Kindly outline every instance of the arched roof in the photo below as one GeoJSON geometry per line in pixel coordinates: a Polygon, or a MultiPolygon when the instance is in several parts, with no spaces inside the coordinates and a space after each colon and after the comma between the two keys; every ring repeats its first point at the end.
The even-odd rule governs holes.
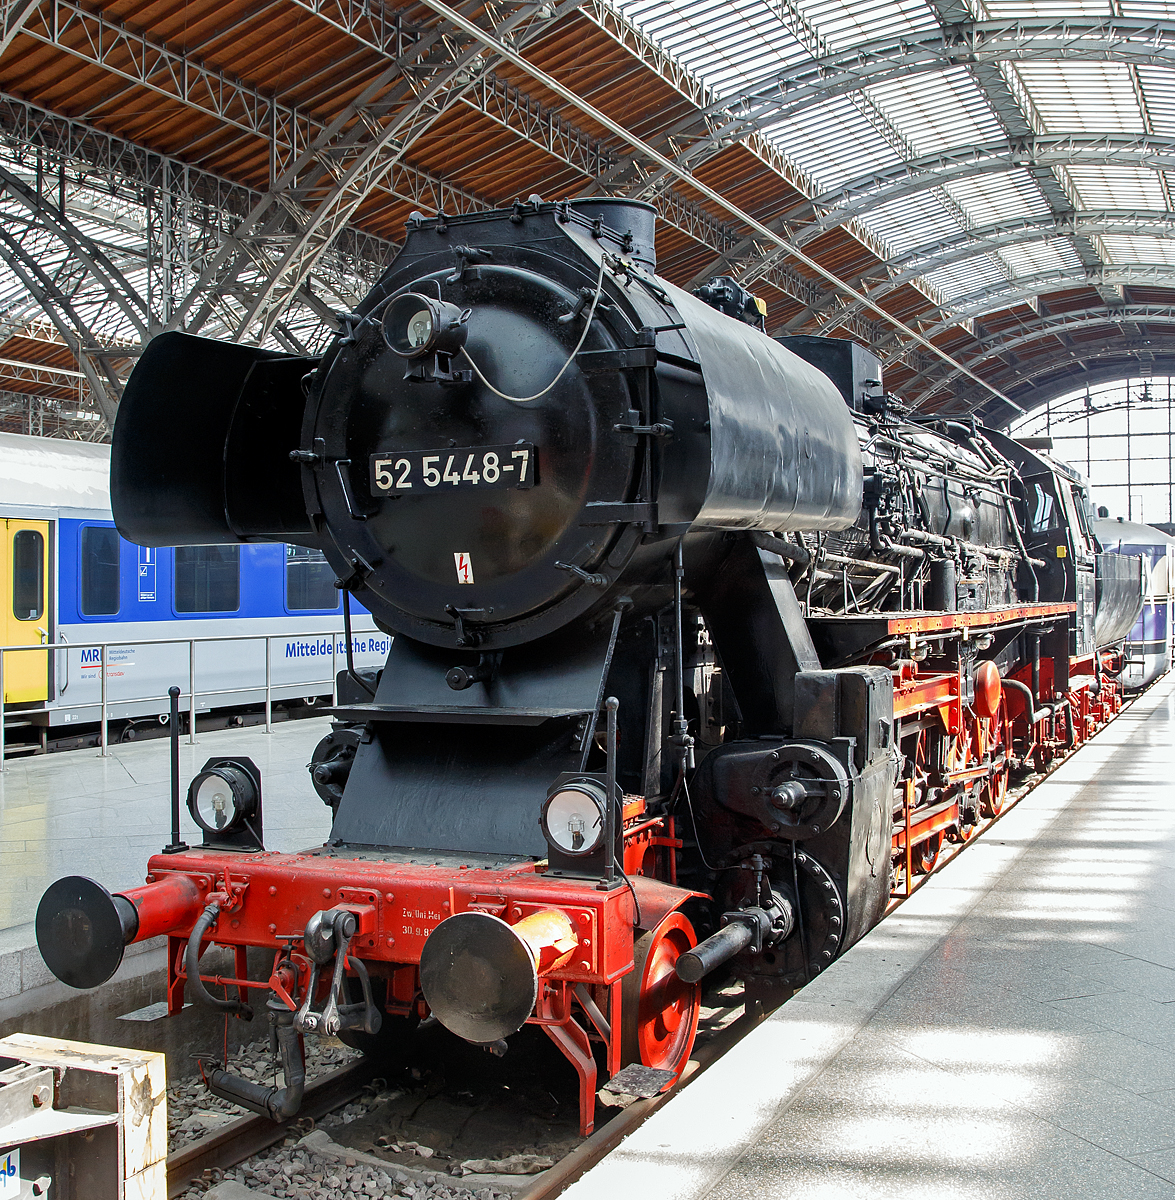
{"type": "Polygon", "coordinates": [[[6,0],[0,6],[0,396],[37,395],[80,429],[105,430],[136,352],[153,333],[170,327],[312,351],[393,252],[410,211],[465,211],[538,193],[548,198],[605,193],[649,199],[660,211],[659,270],[682,286],[731,273],[767,299],[772,331],[849,335],[880,350],[889,388],[925,410],[978,413],[1000,424],[1053,395],[1101,378],[1175,371],[1175,256],[1170,182],[1175,172],[1175,2],[1074,0],[1066,14],[1051,0],[579,0],[459,5],[442,0],[6,0]]]}

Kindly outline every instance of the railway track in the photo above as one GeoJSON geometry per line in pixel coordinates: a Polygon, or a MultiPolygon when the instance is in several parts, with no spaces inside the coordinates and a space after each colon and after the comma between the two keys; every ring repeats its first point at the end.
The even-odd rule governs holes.
{"type": "MultiPolygon", "coordinates": [[[[168,1200],[176,1200],[197,1180],[213,1169],[231,1167],[285,1140],[296,1125],[279,1125],[261,1115],[250,1115],[236,1119],[216,1132],[184,1147],[167,1158],[168,1200]]],[[[306,1087],[299,1123],[319,1120],[328,1113],[358,1098],[377,1073],[376,1065],[364,1058],[330,1072],[310,1082],[306,1087]]]]}
{"type": "MultiPolygon", "coordinates": [[[[363,1058],[311,1080],[297,1121],[282,1126],[260,1116],[243,1116],[168,1157],[168,1200],[178,1200],[195,1184],[210,1182],[219,1174],[288,1140],[292,1133],[306,1133],[327,1115],[361,1098],[378,1077],[378,1065],[363,1058]]],[[[552,1200],[676,1094],[676,1090],[628,1105],[527,1185],[514,1189],[514,1200],[552,1200]]],[[[705,1009],[694,1052],[683,1076],[682,1086],[692,1082],[758,1024],[761,1018],[747,1013],[737,1015],[742,1001],[736,996],[710,995],[711,1005],[705,1009]]],[[[1052,763],[1048,772],[1030,775],[1011,791],[999,815],[984,820],[968,840],[945,845],[931,871],[911,878],[910,896],[970,845],[981,838],[1070,756],[1066,755],[1052,763]]],[[[463,1186],[460,1178],[446,1176],[440,1163],[434,1172],[452,1186],[463,1186]]],[[[887,915],[908,897],[895,895],[887,909],[887,915]]],[[[354,1150],[360,1159],[371,1152],[344,1146],[341,1151],[354,1150]]],[[[402,1168],[388,1161],[389,1173],[402,1168]]]]}

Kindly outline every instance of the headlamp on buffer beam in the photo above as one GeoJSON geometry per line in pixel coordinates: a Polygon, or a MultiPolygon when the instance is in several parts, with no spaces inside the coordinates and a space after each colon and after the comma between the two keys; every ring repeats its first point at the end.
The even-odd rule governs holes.
{"type": "Polygon", "coordinates": [[[394,298],[386,307],[382,323],[383,336],[389,348],[402,357],[410,359],[420,358],[428,354],[451,356],[463,349],[468,332],[467,322],[471,309],[460,309],[453,304],[417,293],[409,292],[394,298]]]}
{"type": "Polygon", "coordinates": [[[248,758],[210,758],[188,787],[187,804],[191,816],[204,833],[204,848],[210,848],[258,851],[263,849],[261,814],[261,776],[259,768],[248,758]]]}
{"type": "MultiPolygon", "coordinates": [[[[607,781],[605,777],[567,773],[560,775],[550,790],[541,810],[540,827],[548,845],[548,861],[551,869],[575,875],[597,875],[602,873],[606,862],[607,798],[607,781]]],[[[618,804],[613,827],[619,836],[622,823],[618,804]]]]}

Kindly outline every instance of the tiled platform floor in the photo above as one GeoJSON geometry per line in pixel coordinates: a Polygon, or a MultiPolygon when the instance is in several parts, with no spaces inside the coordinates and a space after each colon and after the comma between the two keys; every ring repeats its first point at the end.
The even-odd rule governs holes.
{"type": "Polygon", "coordinates": [[[663,1108],[565,1194],[567,1200],[765,1197],[774,1200],[1027,1200],[1175,1198],[1175,678],[1158,684],[856,947],[663,1108]]]}
{"type": "MultiPolygon", "coordinates": [[[[112,890],[142,882],[147,859],[170,839],[170,750],[167,738],[111,746],[107,759],[88,749],[7,762],[0,780],[0,932],[31,922],[44,887],[63,874],[91,875],[112,890]]],[[[187,784],[210,756],[229,753],[250,756],[261,769],[266,843],[270,849],[293,850],[323,843],[330,831],[330,812],[314,791],[306,767],[315,745],[329,730],[329,718],[277,723],[272,734],[254,728],[201,733],[194,747],[181,740],[181,799],[186,798],[187,784]]],[[[183,807],[182,824],[185,840],[198,845],[199,832],[183,807]]]]}

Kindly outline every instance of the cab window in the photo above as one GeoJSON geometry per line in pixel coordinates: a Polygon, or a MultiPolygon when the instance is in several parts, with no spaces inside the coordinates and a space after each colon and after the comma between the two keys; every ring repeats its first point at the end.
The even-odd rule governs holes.
{"type": "Polygon", "coordinates": [[[1030,521],[1030,531],[1034,534],[1041,534],[1058,527],[1057,507],[1053,496],[1050,491],[1039,482],[1033,482],[1028,489],[1028,505],[1030,521]]]}

